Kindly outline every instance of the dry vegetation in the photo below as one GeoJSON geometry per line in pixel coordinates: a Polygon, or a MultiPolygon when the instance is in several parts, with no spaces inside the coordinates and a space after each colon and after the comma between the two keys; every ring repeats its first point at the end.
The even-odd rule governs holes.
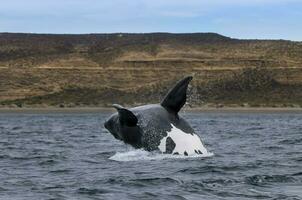
{"type": "Polygon", "coordinates": [[[185,34],[170,34],[164,33],[142,34],[106,34],[72,35],[12,34],[4,33],[0,35],[0,106],[106,106],[112,103],[135,104],[158,102],[174,81],[188,74],[195,75],[192,88],[191,106],[207,105],[212,106],[232,105],[241,106],[302,106],[302,93],[301,89],[302,81],[302,43],[279,40],[238,40],[211,33],[185,34]]]}

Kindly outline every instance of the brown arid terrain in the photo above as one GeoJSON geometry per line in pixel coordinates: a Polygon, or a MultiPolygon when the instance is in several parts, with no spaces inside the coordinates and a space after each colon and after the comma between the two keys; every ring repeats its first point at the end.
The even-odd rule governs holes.
{"type": "Polygon", "coordinates": [[[194,75],[190,90],[189,107],[195,107],[205,106],[214,107],[231,106],[254,107],[302,107],[302,42],[296,42],[281,40],[239,40],[212,33],[178,34],[161,33],[139,34],[96,34],[74,35],[24,34],[0,33],[0,107],[78,107],[95,106],[106,107],[114,103],[125,105],[137,105],[148,103],[158,102],[175,81],[187,75],[194,75]]]}

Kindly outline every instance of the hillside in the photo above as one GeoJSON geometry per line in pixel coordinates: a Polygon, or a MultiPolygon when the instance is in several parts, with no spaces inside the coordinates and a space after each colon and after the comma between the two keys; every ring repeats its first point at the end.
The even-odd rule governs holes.
{"type": "Polygon", "coordinates": [[[193,75],[194,79],[190,90],[191,96],[190,102],[192,107],[205,105],[214,106],[230,105],[249,106],[302,106],[302,42],[296,42],[281,40],[241,40],[229,38],[215,33],[175,34],[163,33],[135,34],[98,34],[76,35],[23,34],[0,33],[0,106],[31,106],[108,106],[114,103],[139,105],[143,103],[158,102],[173,82],[186,75],[193,75]]]}

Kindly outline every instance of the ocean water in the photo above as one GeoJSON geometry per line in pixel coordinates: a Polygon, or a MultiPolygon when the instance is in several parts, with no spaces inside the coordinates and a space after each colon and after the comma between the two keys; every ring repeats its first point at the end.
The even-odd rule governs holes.
{"type": "Polygon", "coordinates": [[[0,199],[10,200],[75,199],[184,199],[192,200],[199,199],[211,200],[220,199],[283,199],[293,200],[302,199],[302,114],[294,113],[199,113],[195,112],[183,114],[202,139],[206,147],[211,153],[202,157],[198,156],[187,157],[156,154],[139,150],[135,150],[119,141],[115,140],[103,127],[103,122],[111,113],[42,113],[36,114],[0,113],[0,199]]]}

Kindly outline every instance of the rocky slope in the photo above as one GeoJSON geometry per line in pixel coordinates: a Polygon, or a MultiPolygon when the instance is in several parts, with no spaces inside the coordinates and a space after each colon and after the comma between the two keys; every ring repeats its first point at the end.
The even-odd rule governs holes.
{"type": "Polygon", "coordinates": [[[139,104],[159,101],[173,82],[186,75],[193,75],[191,106],[212,105],[291,106],[302,106],[302,43],[280,40],[237,40],[213,33],[179,34],[160,33],[140,34],[104,34],[70,35],[24,34],[1,33],[0,38],[0,105],[7,106],[107,106],[112,103],[129,104],[139,104]]]}

